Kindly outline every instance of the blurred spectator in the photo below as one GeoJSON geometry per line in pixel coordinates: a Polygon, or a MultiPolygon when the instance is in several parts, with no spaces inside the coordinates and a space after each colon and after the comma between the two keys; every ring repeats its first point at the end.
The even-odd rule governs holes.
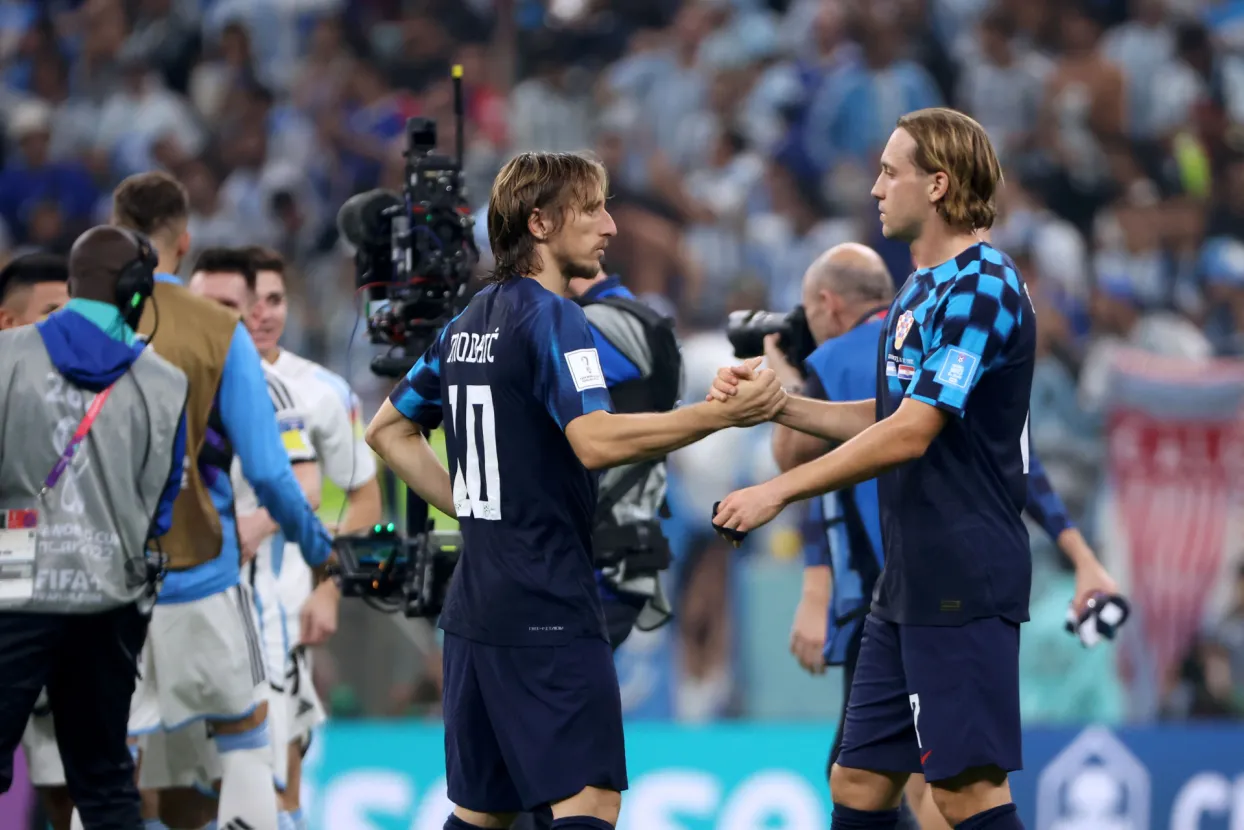
{"type": "Polygon", "coordinates": [[[1000,9],[985,15],[979,27],[979,55],[968,62],[961,76],[957,97],[958,103],[969,111],[978,114],[978,119],[988,132],[1002,163],[1008,165],[1021,161],[1023,155],[1035,149],[1037,119],[1043,100],[1045,84],[1053,65],[1047,58],[1017,44],[1014,20],[1000,9]]]}
{"type": "Polygon", "coordinates": [[[1162,356],[1202,361],[1212,357],[1212,347],[1205,335],[1187,319],[1167,311],[1146,312],[1143,304],[1132,283],[1125,278],[1107,273],[1100,275],[1092,300],[1093,337],[1084,361],[1080,379],[1080,401],[1085,411],[1096,414],[1102,412],[1108,390],[1109,375],[1115,354],[1120,348],[1129,347],[1162,356]]]}
{"type": "Polygon", "coordinates": [[[854,161],[872,170],[898,118],[909,111],[942,104],[942,96],[925,68],[904,58],[904,31],[888,23],[883,12],[872,5],[860,7],[855,21],[862,50],[862,63],[847,66],[824,76],[811,104],[804,133],[808,155],[822,171],[841,160],[854,161]]]}
{"type": "Polygon", "coordinates": [[[94,150],[111,158],[114,175],[121,178],[156,167],[152,155],[153,145],[159,140],[170,139],[181,158],[198,155],[205,147],[205,137],[185,99],[164,87],[161,77],[153,71],[144,56],[128,51],[119,57],[120,85],[105,101],[100,112],[94,150]]]}
{"type": "Polygon", "coordinates": [[[1157,87],[1163,76],[1175,69],[1171,64],[1175,56],[1175,34],[1167,16],[1165,0],[1131,0],[1132,18],[1116,27],[1103,37],[1101,48],[1103,56],[1118,67],[1124,74],[1129,112],[1127,130],[1129,135],[1142,140],[1162,137],[1172,125],[1157,105],[1157,87]]]}
{"type": "Polygon", "coordinates": [[[7,225],[14,241],[19,244],[29,243],[36,234],[43,239],[57,238],[66,233],[76,236],[90,224],[99,192],[85,167],[76,161],[55,161],[50,156],[53,111],[45,102],[33,100],[15,106],[8,122],[9,137],[18,150],[0,173],[0,216],[7,225]],[[53,224],[59,229],[54,234],[50,229],[53,224]]]}
{"type": "Polygon", "coordinates": [[[576,80],[574,66],[559,53],[558,42],[551,37],[536,48],[530,57],[531,67],[528,77],[516,85],[511,95],[508,122],[511,149],[515,152],[536,150],[573,152],[589,148],[592,144],[590,132],[593,108],[588,89],[583,86],[583,77],[576,80]]]}
{"type": "Polygon", "coordinates": [[[1049,185],[1051,206],[1083,230],[1087,229],[1110,184],[1106,174],[1104,142],[1122,134],[1126,123],[1126,99],[1122,73],[1097,50],[1101,28],[1084,8],[1075,2],[1066,2],[1059,23],[1062,56],[1057,62],[1047,84],[1040,125],[1042,146],[1053,169],[1049,185]]]}
{"type": "Polygon", "coordinates": [[[220,116],[233,90],[241,86],[246,80],[260,77],[255,64],[249,32],[240,22],[231,22],[223,27],[215,41],[208,47],[206,59],[201,61],[191,72],[188,84],[188,94],[196,110],[206,122],[213,122],[220,116]]]}

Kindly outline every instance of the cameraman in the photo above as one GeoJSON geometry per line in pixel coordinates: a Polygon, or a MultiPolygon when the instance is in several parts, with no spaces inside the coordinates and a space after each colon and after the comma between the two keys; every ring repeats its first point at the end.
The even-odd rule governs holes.
{"type": "MultiPolygon", "coordinates": [[[[861,624],[884,559],[875,479],[860,484],[810,501],[805,536],[805,565],[802,592],[792,628],[790,649],[803,668],[814,674],[822,674],[827,664],[844,666],[844,712],[862,632],[861,624]]],[[[802,299],[809,333],[817,346],[805,362],[806,378],[787,358],[777,333],[765,337],[765,359],[789,392],[820,400],[859,400],[874,397],[877,383],[877,345],[895,288],[884,261],[871,248],[855,243],[846,243],[827,250],[808,269],[803,278],[802,299]]],[[[774,459],[783,472],[825,454],[832,446],[824,440],[775,424],[773,436],[774,459]]],[[[827,769],[836,761],[843,727],[840,719],[827,769]]],[[[904,806],[901,828],[919,827],[910,811],[904,806]]]]}
{"type": "MultiPolygon", "coordinates": [[[[666,496],[666,465],[664,457],[606,470],[600,477],[593,547],[610,644],[616,651],[637,624],[648,632],[668,622],[671,612],[658,575],[670,565],[670,549],[659,524],[666,496]]],[[[681,382],[681,358],[671,322],[639,301],[616,277],[607,277],[603,271],[592,280],[569,279],[569,291],[583,308],[599,355],[607,387],[617,412],[655,412],[672,410],[677,403],[681,382]]]]}

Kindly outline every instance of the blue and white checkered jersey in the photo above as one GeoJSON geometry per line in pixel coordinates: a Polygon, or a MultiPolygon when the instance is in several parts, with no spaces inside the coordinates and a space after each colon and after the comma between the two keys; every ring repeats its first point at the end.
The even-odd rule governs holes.
{"type": "Polygon", "coordinates": [[[940,409],[952,416],[921,457],[882,474],[878,479],[885,565],[873,599],[873,612],[885,620],[914,625],[959,625],[978,618],[998,616],[1017,622],[1027,621],[1031,576],[1029,540],[1021,515],[1026,503],[1029,460],[1028,411],[1035,357],[1035,317],[1026,286],[1009,256],[982,242],[938,266],[914,272],[894,299],[878,354],[877,420],[892,416],[906,397],[940,409]]]}

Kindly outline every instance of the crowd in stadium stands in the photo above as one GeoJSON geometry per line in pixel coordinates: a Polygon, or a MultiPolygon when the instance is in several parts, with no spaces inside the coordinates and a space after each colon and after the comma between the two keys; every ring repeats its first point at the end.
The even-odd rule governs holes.
{"type": "MultiPolygon", "coordinates": [[[[403,125],[412,114],[437,117],[442,151],[454,147],[451,64],[465,66],[467,175],[473,206],[483,208],[494,171],[514,151],[592,149],[611,171],[611,211],[620,229],[607,262],[635,291],[678,318],[685,344],[689,397],[705,392],[712,369],[730,358],[721,323],[730,309],[794,307],[803,271],[822,250],[848,239],[876,245],[898,281],[911,269],[906,249],[883,241],[870,193],[879,151],[900,114],[943,103],[968,111],[988,129],[1007,173],[993,241],[1018,262],[1038,307],[1039,360],[1033,393],[1032,438],[1058,488],[1090,536],[1103,463],[1102,420],[1109,356],[1122,345],[1194,360],[1244,356],[1244,2],[1237,0],[293,0],[0,0],[1,116],[6,137],[0,181],[0,248],[8,256],[36,248],[63,251],[78,232],[105,216],[111,187],[127,174],[159,167],[175,173],[190,188],[193,246],[258,243],[275,247],[298,264],[291,292],[291,347],[348,375],[373,409],[386,390],[347,345],[356,321],[351,266],[335,233],[335,211],[347,196],[368,188],[401,186],[403,125]]],[[[709,505],[723,478],[747,481],[772,472],[768,442],[755,433],[721,434],[675,456],[675,512],[686,520],[672,532],[689,565],[679,575],[683,686],[698,699],[730,699],[727,576],[736,556],[705,536],[709,505]]],[[[1119,717],[1118,692],[1109,655],[1086,655],[1058,629],[1071,590],[1054,551],[1038,547],[1037,624],[1025,630],[1033,718],[1119,717]]],[[[1160,696],[1170,717],[1244,712],[1244,582],[1224,619],[1211,619],[1160,696]]],[[[435,698],[435,658],[359,691],[364,711],[406,711],[414,699],[435,698]]],[[[434,641],[358,611],[342,627],[390,632],[346,641],[409,653],[411,636],[427,654],[434,641]]],[[[340,648],[337,681],[360,676],[364,662],[340,648]]],[[[787,527],[763,539],[772,552],[790,554],[787,527]]]]}

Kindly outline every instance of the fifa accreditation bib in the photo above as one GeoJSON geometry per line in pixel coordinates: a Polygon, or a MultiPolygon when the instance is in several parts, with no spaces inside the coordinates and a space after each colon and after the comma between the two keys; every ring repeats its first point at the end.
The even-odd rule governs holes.
{"type": "Polygon", "coordinates": [[[31,600],[33,594],[33,567],[35,559],[38,519],[38,511],[33,509],[0,510],[0,602],[18,602],[31,600]]]}

